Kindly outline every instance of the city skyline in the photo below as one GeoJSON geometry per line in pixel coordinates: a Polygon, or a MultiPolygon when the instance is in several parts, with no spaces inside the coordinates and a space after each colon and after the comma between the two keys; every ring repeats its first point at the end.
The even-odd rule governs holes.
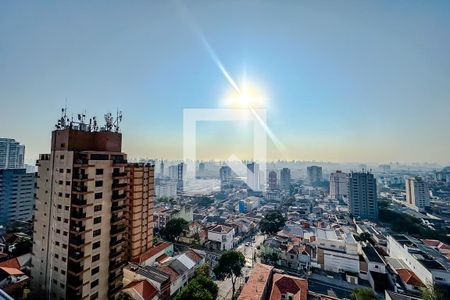
{"type": "MultiPolygon", "coordinates": [[[[224,70],[238,86],[243,85],[243,78],[261,90],[267,110],[267,124],[287,150],[282,154],[272,143],[268,142],[268,159],[345,162],[433,162],[449,164],[450,143],[446,122],[450,104],[447,98],[450,84],[449,41],[446,37],[450,26],[449,3],[442,1],[424,4],[420,1],[401,1],[387,9],[387,2],[362,3],[349,1],[344,4],[290,2],[278,7],[275,2],[234,2],[233,6],[219,2],[206,5],[174,1],[162,3],[107,6],[106,2],[93,4],[72,3],[57,4],[48,7],[42,3],[2,3],[0,34],[3,42],[0,46],[0,96],[3,106],[0,112],[2,123],[2,136],[12,138],[27,146],[26,161],[30,163],[36,160],[39,153],[47,153],[51,131],[62,107],[66,106],[75,115],[83,111],[101,118],[105,112],[120,109],[125,114],[122,126],[124,151],[132,158],[148,157],[153,158],[182,159],[183,110],[187,108],[224,108],[224,100],[233,88],[224,70]]],[[[232,153],[243,159],[250,159],[252,138],[249,122],[233,123],[199,124],[197,147],[200,159],[227,159],[232,153]]]]}

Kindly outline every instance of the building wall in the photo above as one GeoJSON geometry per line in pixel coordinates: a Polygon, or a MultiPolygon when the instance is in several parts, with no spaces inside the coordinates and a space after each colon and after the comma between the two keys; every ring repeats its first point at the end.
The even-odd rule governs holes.
{"type": "Polygon", "coordinates": [[[10,222],[17,221],[28,221],[32,219],[34,201],[35,185],[35,173],[26,173],[26,169],[9,169],[1,170],[0,168],[0,225],[5,225],[10,222]]]}
{"type": "Polygon", "coordinates": [[[129,236],[129,255],[132,260],[150,249],[153,243],[153,216],[154,194],[154,165],[134,164],[130,164],[130,183],[128,199],[129,214],[128,218],[129,236]]]}
{"type": "Polygon", "coordinates": [[[430,198],[428,185],[422,178],[418,177],[411,177],[406,180],[406,199],[408,206],[419,210],[420,211],[424,211],[426,207],[430,207],[430,198]]]}
{"type": "Polygon", "coordinates": [[[350,272],[359,273],[359,267],[360,267],[358,255],[351,255],[334,251],[328,250],[324,250],[324,269],[328,271],[339,272],[347,271],[350,272]]]}
{"type": "Polygon", "coordinates": [[[330,178],[330,197],[333,199],[340,199],[347,198],[348,196],[348,174],[338,171],[334,173],[331,173],[330,178]]]}
{"type": "Polygon", "coordinates": [[[363,219],[370,219],[374,220],[378,219],[378,205],[377,194],[376,181],[373,175],[369,173],[363,172],[354,172],[350,174],[349,181],[349,198],[350,212],[353,216],[362,218],[363,219]]]}
{"type": "Polygon", "coordinates": [[[105,299],[113,297],[121,288],[122,280],[122,268],[125,257],[126,231],[124,225],[116,224],[115,220],[124,219],[126,195],[125,190],[128,185],[128,176],[117,177],[113,172],[124,173],[126,165],[126,156],[119,152],[101,152],[102,148],[107,149],[120,149],[121,134],[111,132],[90,132],[74,133],[72,129],[54,131],[52,137],[52,151],[50,155],[42,155],[38,162],[37,195],[33,238],[32,271],[32,290],[36,298],[46,294],[45,298],[54,299],[79,298],[105,299]],[[97,151],[88,151],[91,146],[97,151]],[[72,139],[86,139],[80,142],[72,139]]]}
{"type": "Polygon", "coordinates": [[[0,138],[0,169],[17,168],[23,168],[24,166],[25,146],[20,144],[13,139],[4,138],[0,138]]]}
{"type": "Polygon", "coordinates": [[[208,240],[216,241],[221,243],[221,249],[224,250],[229,250],[233,248],[234,229],[231,230],[231,231],[225,234],[226,233],[219,233],[208,231],[208,240]]]}

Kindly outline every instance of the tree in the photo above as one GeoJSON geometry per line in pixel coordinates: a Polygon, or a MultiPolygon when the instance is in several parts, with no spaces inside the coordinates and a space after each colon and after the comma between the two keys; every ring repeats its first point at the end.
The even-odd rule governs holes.
{"type": "Polygon", "coordinates": [[[443,291],[439,286],[431,284],[427,284],[424,288],[421,288],[421,297],[425,300],[442,300],[446,299],[446,298],[443,291]]]}
{"type": "Polygon", "coordinates": [[[350,299],[353,300],[377,300],[377,298],[371,288],[362,288],[358,289],[354,289],[351,294],[350,299]]]}
{"type": "Polygon", "coordinates": [[[365,242],[369,240],[371,237],[370,233],[364,232],[360,234],[359,235],[358,237],[360,241],[365,241],[365,242]]]}
{"type": "Polygon", "coordinates": [[[260,228],[263,233],[272,234],[273,234],[279,231],[285,225],[285,221],[286,221],[283,215],[278,211],[269,211],[260,222],[260,228]]]}
{"type": "Polygon", "coordinates": [[[240,252],[231,250],[223,253],[219,259],[217,266],[213,270],[214,273],[219,280],[223,280],[226,278],[230,278],[232,283],[232,297],[234,297],[235,291],[235,284],[237,280],[242,274],[242,269],[245,265],[245,259],[244,255],[240,252]]]}
{"type": "Polygon", "coordinates": [[[189,223],[185,220],[181,218],[173,218],[175,219],[171,219],[161,231],[161,235],[167,240],[172,242],[178,239],[183,232],[187,230],[188,230],[188,225],[189,223]]]}
{"type": "Polygon", "coordinates": [[[218,287],[214,282],[209,276],[209,267],[206,263],[197,269],[194,277],[182,291],[177,295],[176,300],[191,300],[189,299],[198,300],[213,300],[217,298],[218,292],[218,287]]]}
{"type": "Polygon", "coordinates": [[[279,254],[275,252],[270,252],[272,253],[263,253],[262,255],[262,259],[267,263],[271,265],[277,265],[278,261],[280,258],[279,254]]]}

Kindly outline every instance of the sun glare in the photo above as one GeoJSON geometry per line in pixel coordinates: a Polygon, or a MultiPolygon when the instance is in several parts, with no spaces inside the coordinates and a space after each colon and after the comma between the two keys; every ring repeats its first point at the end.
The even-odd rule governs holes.
{"type": "Polygon", "coordinates": [[[230,91],[225,100],[226,106],[237,108],[256,108],[264,106],[264,96],[261,90],[252,85],[246,84],[240,87],[240,91],[237,91],[234,89],[230,91]]]}

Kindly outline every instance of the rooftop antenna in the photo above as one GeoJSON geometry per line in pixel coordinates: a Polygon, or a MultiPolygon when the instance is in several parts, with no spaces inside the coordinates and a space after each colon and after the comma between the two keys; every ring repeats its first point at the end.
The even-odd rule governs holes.
{"type": "Polygon", "coordinates": [[[111,113],[108,113],[104,115],[106,124],[105,125],[107,131],[111,131],[113,127],[113,118],[111,113]]]}
{"type": "Polygon", "coordinates": [[[115,132],[119,132],[120,128],[120,126],[119,126],[122,120],[122,111],[120,111],[117,109],[116,117],[116,121],[114,123],[115,132]]]}

